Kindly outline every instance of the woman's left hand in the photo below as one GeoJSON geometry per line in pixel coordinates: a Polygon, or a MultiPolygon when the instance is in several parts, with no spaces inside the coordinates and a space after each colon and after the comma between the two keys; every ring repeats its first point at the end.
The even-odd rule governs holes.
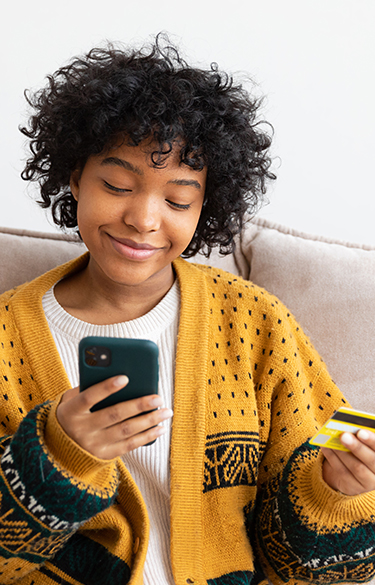
{"type": "Polygon", "coordinates": [[[341,435],[340,439],[342,443],[350,452],[329,449],[322,447],[321,450],[325,458],[323,465],[323,478],[330,487],[346,495],[353,496],[375,490],[375,433],[361,429],[356,435],[346,432],[341,435]]]}

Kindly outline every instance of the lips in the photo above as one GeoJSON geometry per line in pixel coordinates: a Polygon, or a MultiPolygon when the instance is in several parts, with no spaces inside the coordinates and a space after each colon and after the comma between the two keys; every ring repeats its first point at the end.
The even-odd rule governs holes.
{"type": "Polygon", "coordinates": [[[136,242],[130,239],[119,238],[115,237],[109,235],[111,243],[115,250],[123,256],[129,259],[136,260],[145,260],[149,258],[155,254],[160,248],[155,247],[150,244],[146,243],[142,243],[136,242]]]}
{"type": "Polygon", "coordinates": [[[140,249],[147,250],[155,250],[159,248],[156,248],[156,247],[146,243],[138,243],[130,239],[118,238],[114,238],[113,236],[109,236],[111,237],[122,244],[135,249],[142,250],[140,249]]]}

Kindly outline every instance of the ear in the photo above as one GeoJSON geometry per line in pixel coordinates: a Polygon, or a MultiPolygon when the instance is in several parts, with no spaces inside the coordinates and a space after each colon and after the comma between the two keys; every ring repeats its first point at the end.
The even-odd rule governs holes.
{"type": "Polygon", "coordinates": [[[76,201],[78,201],[79,193],[79,186],[81,174],[81,170],[79,169],[75,169],[72,173],[70,179],[70,189],[73,196],[76,201]]]}

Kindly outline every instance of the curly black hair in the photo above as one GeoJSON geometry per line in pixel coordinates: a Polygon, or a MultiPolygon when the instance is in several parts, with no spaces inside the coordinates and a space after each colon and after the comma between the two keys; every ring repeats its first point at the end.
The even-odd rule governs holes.
{"type": "Polygon", "coordinates": [[[135,147],[147,138],[153,140],[157,146],[151,157],[154,166],[163,166],[174,144],[179,141],[181,162],[196,170],[207,167],[205,201],[195,235],[183,255],[190,258],[200,250],[208,256],[213,246],[220,245],[220,254],[229,254],[233,249],[234,235],[241,230],[246,212],[252,214],[259,208],[265,194],[267,180],[276,177],[270,170],[271,159],[268,153],[271,142],[271,136],[261,128],[257,116],[261,100],[252,98],[241,84],[235,84],[232,76],[220,71],[214,62],[208,70],[190,67],[165,35],[158,34],[150,47],[128,49],[111,43],[104,48],[94,48],[84,56],[75,58],[68,64],[47,77],[47,86],[34,94],[24,93],[35,114],[30,117],[28,127],[20,127],[20,131],[30,139],[31,155],[21,175],[24,180],[39,181],[41,196],[39,203],[43,208],[52,207],[53,221],[62,228],[77,228],[77,204],[70,191],[69,183],[72,171],[84,166],[90,156],[100,154],[118,143],[121,137],[135,147]]]}

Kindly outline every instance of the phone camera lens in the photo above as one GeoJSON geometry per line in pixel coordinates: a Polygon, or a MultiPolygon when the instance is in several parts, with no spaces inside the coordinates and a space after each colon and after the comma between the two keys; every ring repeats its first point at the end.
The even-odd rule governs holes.
{"type": "Polygon", "coordinates": [[[93,346],[85,349],[85,360],[86,364],[92,367],[98,366],[99,367],[108,367],[111,363],[111,352],[109,348],[103,347],[93,346]]]}

